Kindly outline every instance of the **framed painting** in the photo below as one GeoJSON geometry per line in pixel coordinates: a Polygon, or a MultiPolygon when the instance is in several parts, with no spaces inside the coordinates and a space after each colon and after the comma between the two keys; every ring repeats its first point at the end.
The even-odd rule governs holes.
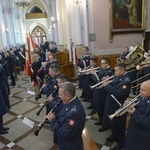
{"type": "Polygon", "coordinates": [[[110,0],[110,29],[111,37],[113,34],[122,33],[129,33],[138,32],[142,32],[145,30],[145,26],[146,10],[146,0],[110,0]]]}

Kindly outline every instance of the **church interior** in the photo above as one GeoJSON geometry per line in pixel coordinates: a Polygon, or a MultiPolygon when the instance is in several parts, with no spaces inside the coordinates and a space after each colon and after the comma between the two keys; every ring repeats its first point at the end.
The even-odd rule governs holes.
{"type": "MultiPolygon", "coordinates": [[[[46,61],[46,54],[52,45],[54,51],[56,47],[55,56],[59,63],[61,74],[66,74],[74,85],[76,89],[76,94],[79,98],[84,108],[86,115],[85,127],[82,134],[84,150],[111,150],[118,144],[115,141],[111,142],[105,140],[111,135],[111,130],[109,129],[103,132],[98,131],[101,127],[101,125],[95,125],[99,120],[98,114],[92,109],[87,109],[91,102],[92,101],[82,101],[81,97],[82,93],[82,88],[79,88],[79,80],[80,68],[77,64],[82,56],[82,49],[85,45],[89,49],[88,54],[97,61],[98,67],[101,67],[101,62],[104,57],[108,57],[110,60],[110,67],[114,72],[115,65],[117,62],[121,62],[121,57],[128,47],[130,53],[135,47],[141,52],[136,52],[136,57],[144,58],[144,54],[150,55],[150,16],[148,15],[150,12],[150,0],[133,0],[138,3],[136,9],[133,4],[131,11],[130,7],[133,1],[123,0],[106,0],[102,1],[98,0],[0,0],[0,31],[1,35],[0,40],[0,57],[8,51],[19,50],[21,61],[23,58],[24,65],[20,67],[16,66],[15,79],[15,84],[10,76],[8,74],[8,82],[10,86],[9,100],[10,102],[10,109],[3,117],[3,125],[9,128],[8,133],[6,134],[0,134],[0,150],[42,150],[57,150],[58,146],[53,143],[53,132],[49,125],[50,124],[44,124],[40,130],[39,135],[35,135],[35,132],[39,127],[45,115],[46,109],[44,108],[38,117],[36,114],[44,104],[45,96],[43,94],[39,100],[35,100],[36,91],[30,78],[27,74],[27,64],[30,59],[27,56],[27,51],[31,56],[37,49],[41,49],[46,61]],[[23,46],[24,53],[20,50],[23,46]],[[134,18],[132,15],[135,13],[134,18]]],[[[135,95],[131,91],[127,99],[131,100],[135,95]]],[[[5,66],[0,59],[0,69],[5,66]]],[[[132,64],[136,62],[139,66],[139,62],[133,58],[132,64]]]]}

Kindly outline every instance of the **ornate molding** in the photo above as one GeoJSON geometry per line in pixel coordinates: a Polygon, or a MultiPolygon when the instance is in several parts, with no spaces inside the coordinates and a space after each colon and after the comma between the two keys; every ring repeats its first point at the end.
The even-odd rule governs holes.
{"type": "Polygon", "coordinates": [[[92,55],[96,56],[105,55],[111,55],[120,54],[126,49],[124,48],[117,48],[113,49],[105,49],[93,51],[92,52],[91,51],[92,55]]]}
{"type": "Polygon", "coordinates": [[[3,6],[2,9],[3,14],[13,14],[14,13],[14,9],[10,6],[3,6]]]}

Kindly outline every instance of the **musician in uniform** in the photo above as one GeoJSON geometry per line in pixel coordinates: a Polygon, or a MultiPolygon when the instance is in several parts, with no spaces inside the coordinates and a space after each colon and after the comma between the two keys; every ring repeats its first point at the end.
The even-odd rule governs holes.
{"type": "Polygon", "coordinates": [[[112,135],[105,140],[110,141],[116,141],[119,143],[112,149],[115,150],[119,150],[124,147],[125,137],[125,128],[126,118],[126,114],[123,115],[115,118],[111,121],[108,116],[109,115],[113,114],[113,113],[122,106],[119,106],[124,104],[124,102],[129,95],[131,87],[131,82],[128,75],[126,71],[126,65],[123,63],[117,63],[115,66],[115,76],[116,74],[115,80],[111,83],[109,85],[109,81],[104,82],[102,85],[106,91],[107,92],[106,99],[105,108],[102,123],[105,127],[111,128],[112,132],[112,135]],[[111,94],[112,95],[117,99],[117,101],[113,98],[112,98],[111,94]]]}
{"type": "Polygon", "coordinates": [[[44,62],[42,62],[42,68],[44,76],[45,76],[49,73],[49,69],[50,65],[49,66],[50,62],[49,57],[51,54],[50,52],[46,52],[46,61],[44,62]]]}
{"type": "MultiPolygon", "coordinates": [[[[149,150],[150,148],[150,80],[147,80],[141,84],[140,93],[141,93],[141,97],[138,98],[139,102],[134,108],[132,105],[128,108],[128,112],[131,116],[127,133],[125,148],[125,150],[149,150]]],[[[128,102],[130,101],[126,101],[126,104],[130,103],[128,102]]]]}
{"type": "Polygon", "coordinates": [[[44,69],[44,74],[47,75],[49,71],[49,67],[53,64],[60,66],[58,60],[56,59],[56,55],[55,54],[48,51],[47,53],[46,51],[46,61],[42,63],[45,68],[44,69]]]}
{"type": "Polygon", "coordinates": [[[49,79],[47,83],[48,84],[44,84],[41,89],[41,91],[42,89],[41,94],[46,94],[47,97],[50,95],[53,90],[55,84],[56,86],[57,84],[57,79],[60,73],[59,71],[59,67],[56,65],[51,65],[49,69],[50,78],[49,79]]]}
{"type": "MultiPolygon", "coordinates": [[[[103,87],[101,88],[94,88],[93,98],[92,98],[94,102],[94,108],[95,112],[97,112],[98,113],[99,121],[94,123],[96,124],[94,125],[101,125],[103,116],[105,103],[106,93],[105,89],[103,87]]],[[[101,68],[99,69],[98,76],[99,80],[96,79],[94,75],[93,78],[95,81],[95,83],[101,82],[103,77],[107,77],[105,76],[109,77],[113,75],[114,74],[110,67],[110,59],[107,57],[103,57],[101,60],[101,68]]],[[[104,126],[103,128],[101,128],[97,131],[101,131],[100,132],[105,130],[104,126]]]]}
{"type": "MultiPolygon", "coordinates": [[[[87,71],[83,74],[85,74],[85,81],[84,83],[81,97],[85,99],[82,101],[88,101],[92,100],[93,91],[91,91],[93,90],[89,87],[95,84],[95,82],[92,77],[93,76],[95,76],[96,75],[97,77],[96,70],[94,70],[94,68],[98,68],[98,66],[95,58],[91,58],[90,60],[90,64],[89,71],[84,70],[87,71]]],[[[93,107],[91,102],[91,108],[93,107]]]]}
{"type": "Polygon", "coordinates": [[[48,119],[50,122],[50,126],[52,130],[57,137],[58,147],[59,150],[83,150],[83,147],[82,132],[85,125],[85,112],[83,107],[80,101],[75,95],[75,87],[72,83],[68,82],[64,82],[66,83],[61,84],[59,88],[59,95],[62,100],[64,104],[64,105],[61,110],[60,110],[56,116],[55,115],[54,113],[50,113],[44,118],[48,118],[48,119]]]}
{"type": "MultiPolygon", "coordinates": [[[[59,67],[59,63],[57,59],[56,60],[56,55],[52,53],[48,52],[47,51],[48,56],[48,60],[45,62],[43,62],[43,65],[46,67],[42,67],[41,70],[43,72],[44,78],[45,81],[43,81],[44,83],[47,82],[50,78],[51,75],[49,73],[48,75],[51,64],[52,65],[57,65],[59,70],[60,65],[59,67]]],[[[37,96],[36,94],[35,100],[39,100],[37,99],[41,98],[41,94],[40,92],[37,96]]],[[[42,86],[45,86],[45,84],[44,84],[42,85],[41,84],[41,90],[43,87],[42,86]]]]}
{"type": "MultiPolygon", "coordinates": [[[[89,48],[87,46],[83,46],[85,47],[82,47],[82,51],[83,57],[82,55],[81,59],[78,59],[78,64],[77,64],[80,68],[81,70],[85,69],[89,69],[88,68],[90,64],[90,56],[88,52],[89,52],[89,48]]],[[[79,78],[79,88],[83,88],[84,83],[85,79],[85,75],[80,75],[79,78]]]]}
{"type": "Polygon", "coordinates": [[[55,106],[58,101],[59,100],[60,100],[58,92],[59,90],[59,86],[63,83],[69,81],[69,80],[68,76],[64,74],[60,74],[57,79],[57,86],[58,87],[54,88],[54,90],[51,95],[47,98],[48,100],[46,102],[48,101],[49,102],[48,105],[48,111],[49,113],[54,106],[55,106]]]}
{"type": "Polygon", "coordinates": [[[129,54],[129,48],[127,46],[121,55],[121,60],[125,60],[127,55],[129,54]]]}
{"type": "MultiPolygon", "coordinates": [[[[57,82],[58,80],[57,85],[57,86],[52,93],[48,98],[48,101],[45,102],[48,103],[47,110],[47,112],[50,112],[55,106],[58,102],[59,100],[60,102],[59,92],[58,94],[59,88],[59,86],[63,83],[69,81],[69,80],[68,76],[64,74],[60,74],[58,77],[57,82]]],[[[55,112],[55,116],[63,106],[65,104],[61,103],[58,107],[55,112]]],[[[57,136],[54,134],[53,142],[56,144],[58,144],[57,141],[57,136]]]]}
{"type": "Polygon", "coordinates": [[[8,97],[7,85],[5,73],[3,66],[0,64],[0,84],[1,82],[0,87],[0,134],[6,134],[9,132],[6,130],[9,130],[9,128],[3,127],[3,115],[4,115],[9,111],[10,107],[10,105],[8,97]]]}
{"type": "MultiPolygon", "coordinates": [[[[141,84],[141,83],[150,79],[150,56],[148,56],[144,62],[140,64],[142,65],[139,69],[138,73],[137,74],[137,80],[139,77],[139,84],[141,84]]],[[[139,92],[140,87],[138,90],[138,94],[139,92]]]]}
{"type": "Polygon", "coordinates": [[[8,62],[3,58],[1,54],[0,55],[0,63],[3,67],[6,81],[6,84],[8,95],[10,94],[10,88],[8,80],[8,76],[10,76],[10,72],[8,64],[8,62]]]}
{"type": "MultiPolygon", "coordinates": [[[[56,65],[51,65],[49,69],[49,72],[50,76],[47,82],[48,83],[45,83],[42,85],[40,94],[45,94],[47,98],[48,97],[50,96],[50,95],[54,90],[57,86],[57,81],[58,83],[57,79],[60,74],[59,69],[60,68],[56,65]]],[[[47,107],[46,111],[46,115],[49,111],[48,112],[49,108],[47,107]]]]}

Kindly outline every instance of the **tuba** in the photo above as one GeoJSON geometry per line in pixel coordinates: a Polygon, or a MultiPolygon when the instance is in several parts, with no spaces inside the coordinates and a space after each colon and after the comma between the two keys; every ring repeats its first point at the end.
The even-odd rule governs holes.
{"type": "Polygon", "coordinates": [[[145,51],[137,42],[137,44],[134,49],[134,50],[130,52],[127,56],[127,59],[122,61],[126,66],[127,71],[128,70],[132,68],[132,64],[137,65],[141,62],[144,56],[144,51],[145,51]]]}

